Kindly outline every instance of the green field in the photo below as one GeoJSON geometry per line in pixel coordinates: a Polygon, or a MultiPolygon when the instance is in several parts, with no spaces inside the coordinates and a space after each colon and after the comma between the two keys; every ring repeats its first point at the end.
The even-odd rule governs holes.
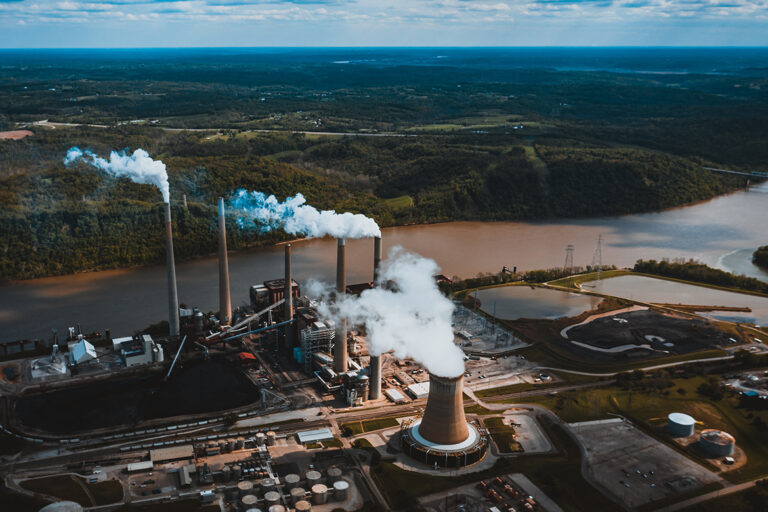
{"type": "Polygon", "coordinates": [[[84,483],[77,477],[66,474],[32,479],[21,482],[21,487],[27,490],[55,497],[61,500],[74,501],[84,506],[92,506],[93,504],[83,488],[84,483]]]}
{"type": "Polygon", "coordinates": [[[390,417],[386,418],[379,418],[370,420],[366,420],[358,422],[351,422],[342,424],[341,429],[349,435],[352,436],[361,434],[366,432],[395,427],[399,425],[397,421],[396,417],[390,417]]]}

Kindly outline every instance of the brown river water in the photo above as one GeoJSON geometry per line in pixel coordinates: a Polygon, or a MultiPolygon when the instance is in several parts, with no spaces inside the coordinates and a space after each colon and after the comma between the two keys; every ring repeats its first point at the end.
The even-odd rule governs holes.
{"type": "MultiPolygon", "coordinates": [[[[436,260],[447,276],[471,277],[480,272],[498,272],[504,265],[522,270],[560,266],[564,263],[566,245],[574,244],[574,265],[591,265],[598,235],[602,235],[602,263],[631,267],[638,258],[693,258],[727,270],[768,280],[768,274],[751,264],[751,253],[756,247],[768,243],[768,183],[689,206],[653,213],[598,218],[528,222],[463,222],[390,228],[383,230],[384,252],[397,245],[436,260]]],[[[167,313],[165,271],[164,266],[96,272],[10,283],[0,286],[0,340],[49,337],[53,327],[62,333],[66,327],[79,322],[84,331],[111,329],[114,336],[122,336],[164,319],[167,313]]],[[[269,247],[229,254],[233,306],[247,303],[249,286],[283,274],[283,247],[269,247]]],[[[217,260],[212,257],[176,264],[180,301],[197,306],[205,311],[217,309],[217,260]]],[[[334,239],[295,241],[293,252],[293,276],[301,282],[312,277],[330,282],[334,280],[336,247],[334,239]]],[[[372,240],[348,242],[348,283],[372,279],[372,240]]]]}

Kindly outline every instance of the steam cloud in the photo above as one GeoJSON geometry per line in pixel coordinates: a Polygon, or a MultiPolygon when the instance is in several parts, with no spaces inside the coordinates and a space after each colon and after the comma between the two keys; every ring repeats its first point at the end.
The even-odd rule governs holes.
{"type": "Polygon", "coordinates": [[[159,160],[153,160],[145,150],[137,149],[130,155],[123,151],[112,151],[108,160],[98,156],[89,150],[84,151],[75,146],[68,151],[63,163],[68,166],[82,160],[96,168],[103,170],[116,177],[126,177],[135,183],[155,185],[160,191],[165,203],[169,203],[169,183],[165,164],[159,160]]]}
{"type": "Polygon", "coordinates": [[[240,188],[235,194],[231,202],[239,227],[245,228],[251,225],[263,233],[279,228],[290,234],[303,234],[312,238],[318,238],[328,235],[338,238],[347,238],[354,239],[381,236],[380,228],[374,220],[364,215],[347,212],[339,214],[332,210],[319,210],[307,204],[303,195],[299,193],[292,197],[288,197],[284,202],[279,202],[274,195],[268,196],[261,192],[249,192],[240,188]]]}
{"type": "Polygon", "coordinates": [[[331,286],[316,281],[309,283],[309,293],[323,298],[318,311],[321,317],[338,321],[346,318],[351,325],[364,326],[367,332],[370,352],[375,355],[392,350],[398,358],[409,357],[422,364],[433,374],[445,377],[458,377],[465,371],[463,351],[453,343],[454,337],[452,326],[453,303],[440,292],[433,277],[440,270],[435,262],[415,254],[406,252],[399,246],[390,251],[389,258],[382,262],[378,279],[380,286],[362,292],[361,296],[347,295],[339,296],[337,302],[327,300],[331,293],[331,286]]]}

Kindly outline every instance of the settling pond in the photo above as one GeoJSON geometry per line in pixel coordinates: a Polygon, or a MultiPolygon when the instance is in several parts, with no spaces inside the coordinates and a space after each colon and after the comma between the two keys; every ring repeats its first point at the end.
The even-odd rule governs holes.
{"type": "Polygon", "coordinates": [[[477,297],[481,304],[481,309],[487,313],[494,314],[494,303],[495,305],[495,317],[506,320],[516,320],[521,318],[540,319],[554,319],[574,316],[595,308],[602,299],[598,297],[537,287],[514,285],[484,289],[477,291],[477,297]]]}

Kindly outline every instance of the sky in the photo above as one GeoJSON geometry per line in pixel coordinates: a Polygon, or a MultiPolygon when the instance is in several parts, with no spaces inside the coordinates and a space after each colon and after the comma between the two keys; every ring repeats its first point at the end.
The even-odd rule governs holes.
{"type": "Polygon", "coordinates": [[[768,46],[768,0],[494,0],[91,0],[0,0],[0,48],[61,48],[327,46],[768,46]]]}

